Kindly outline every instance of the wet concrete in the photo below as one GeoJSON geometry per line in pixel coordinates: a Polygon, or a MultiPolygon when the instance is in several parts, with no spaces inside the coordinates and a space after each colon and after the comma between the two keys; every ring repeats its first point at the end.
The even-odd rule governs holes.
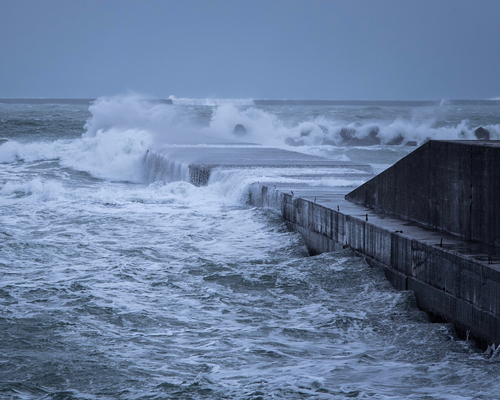
{"type": "MultiPolygon", "coordinates": [[[[500,343],[500,249],[492,244],[468,239],[431,225],[408,220],[372,207],[347,201],[345,197],[352,187],[333,187],[293,183],[287,184],[277,182],[263,184],[255,183],[250,190],[249,202],[256,206],[271,207],[278,210],[290,229],[301,233],[312,255],[348,247],[364,257],[370,265],[382,268],[390,282],[398,289],[414,291],[419,307],[429,313],[435,320],[453,322],[461,335],[473,338],[483,344],[500,343]]],[[[342,168],[358,171],[360,176],[368,177],[371,170],[370,166],[328,160],[298,153],[275,149],[243,146],[239,147],[201,148],[193,152],[193,148],[169,150],[162,155],[166,158],[184,160],[191,182],[196,185],[206,185],[213,170],[217,168],[286,167],[315,169],[342,168]]],[[[392,190],[389,180],[383,184],[392,190]]]]}
{"type": "MultiPolygon", "coordinates": [[[[167,171],[170,176],[175,171],[188,171],[188,178],[191,183],[197,186],[203,186],[207,185],[213,170],[218,169],[244,169],[261,167],[266,168],[293,168],[313,170],[340,170],[345,169],[350,171],[352,178],[356,178],[356,172],[359,178],[365,179],[373,175],[372,168],[368,165],[343,161],[336,161],[296,152],[279,149],[253,145],[226,145],[174,146],[169,146],[149,152],[144,162],[151,164],[148,171],[167,171]]],[[[159,176],[151,176],[148,180],[157,180],[162,178],[161,172],[157,172],[159,176]]],[[[319,176],[312,171],[310,178],[319,176]]],[[[186,178],[179,174],[178,179],[186,178]]]]}
{"type": "Polygon", "coordinates": [[[465,240],[454,235],[397,218],[345,200],[345,190],[326,187],[301,187],[276,183],[269,185],[255,185],[251,202],[256,205],[278,209],[290,229],[301,233],[312,255],[349,247],[364,257],[370,265],[383,268],[387,277],[394,287],[401,290],[413,290],[420,308],[429,313],[434,320],[453,322],[460,335],[474,339],[483,345],[500,342],[500,250],[495,246],[465,240]]]}

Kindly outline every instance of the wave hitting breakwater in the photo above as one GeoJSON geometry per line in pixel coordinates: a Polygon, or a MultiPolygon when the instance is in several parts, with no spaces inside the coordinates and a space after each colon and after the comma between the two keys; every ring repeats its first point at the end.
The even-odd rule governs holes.
{"type": "MultiPolygon", "coordinates": [[[[397,119],[414,127],[433,117],[434,133],[454,135],[461,120],[470,132],[480,126],[490,129],[499,123],[490,106],[429,107],[357,106],[194,105],[168,104],[127,96],[97,99],[90,104],[59,101],[31,103],[0,102],[0,249],[0,397],[11,399],[195,399],[210,398],[227,399],[460,398],[496,399],[499,393],[497,348],[484,355],[472,342],[458,340],[451,325],[430,323],[428,316],[417,309],[411,292],[395,292],[378,269],[370,268],[349,250],[310,257],[301,236],[288,231],[276,211],[251,207],[245,202],[253,183],[278,181],[353,189],[371,174],[355,168],[294,168],[290,167],[220,168],[212,170],[206,187],[188,184],[189,164],[184,157],[175,159],[172,152],[193,148],[200,154],[211,148],[239,158],[238,147],[291,149],[285,138],[298,139],[305,128],[327,124],[329,132],[357,121],[365,125],[375,123],[382,131],[397,119]],[[236,124],[244,125],[249,136],[239,138],[232,133],[236,124]]],[[[315,144],[313,138],[321,133],[313,129],[298,149],[303,154],[322,155],[338,163],[369,164],[376,172],[408,153],[409,145],[354,146],[345,144],[315,144]]],[[[408,141],[418,136],[407,130],[408,141]]]]}

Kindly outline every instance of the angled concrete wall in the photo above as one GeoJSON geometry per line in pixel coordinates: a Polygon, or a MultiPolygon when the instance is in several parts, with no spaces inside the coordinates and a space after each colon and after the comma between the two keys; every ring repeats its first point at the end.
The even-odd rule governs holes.
{"type": "Polygon", "coordinates": [[[371,208],[457,235],[466,239],[500,246],[500,142],[496,141],[481,142],[477,141],[429,141],[388,169],[347,195],[346,199],[371,208]]]}

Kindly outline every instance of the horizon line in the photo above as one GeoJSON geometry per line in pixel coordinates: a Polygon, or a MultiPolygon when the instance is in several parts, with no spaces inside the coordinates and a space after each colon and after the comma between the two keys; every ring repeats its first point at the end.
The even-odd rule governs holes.
{"type": "MultiPolygon", "coordinates": [[[[163,98],[159,97],[144,97],[143,100],[147,100],[156,101],[154,100],[169,102],[187,100],[214,100],[237,101],[272,102],[285,102],[289,103],[298,102],[417,102],[422,103],[455,101],[482,102],[500,102],[500,98],[480,99],[454,98],[426,99],[427,100],[417,99],[419,100],[411,99],[400,100],[394,99],[281,99],[259,98],[227,98],[207,97],[205,98],[189,97],[180,98],[172,97],[163,98]]],[[[96,100],[101,97],[115,97],[113,96],[100,96],[96,97],[0,97],[0,101],[38,100],[48,101],[51,100],[77,100],[82,101],[87,100],[91,101],[96,100]]]]}

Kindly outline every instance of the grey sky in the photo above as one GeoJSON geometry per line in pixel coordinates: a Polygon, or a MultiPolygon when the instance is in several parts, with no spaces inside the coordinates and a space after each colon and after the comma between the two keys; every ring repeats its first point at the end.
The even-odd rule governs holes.
{"type": "Polygon", "coordinates": [[[483,99],[500,96],[500,0],[421,0],[415,1],[397,0],[329,1],[229,0],[139,0],[0,0],[0,97],[95,97],[133,91],[165,98],[172,94],[178,97],[305,99],[430,99],[453,98],[483,99]]]}

